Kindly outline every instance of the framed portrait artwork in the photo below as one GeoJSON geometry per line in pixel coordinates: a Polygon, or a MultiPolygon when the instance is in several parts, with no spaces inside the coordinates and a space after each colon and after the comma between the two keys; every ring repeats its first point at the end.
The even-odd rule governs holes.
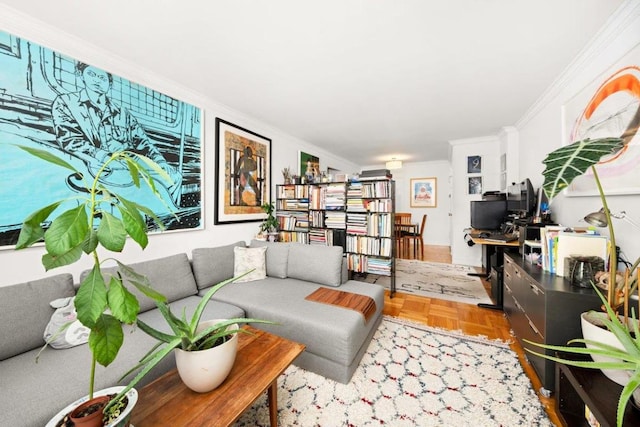
{"type": "MultiPolygon", "coordinates": [[[[164,221],[165,231],[149,223],[147,231],[153,233],[194,230],[203,228],[202,201],[202,110],[196,106],[93,65],[0,30],[0,68],[3,74],[0,84],[3,100],[0,104],[0,160],[0,247],[10,249],[16,244],[25,218],[43,205],[67,198],[72,205],[74,197],[83,198],[86,194],[81,179],[93,180],[109,153],[126,150],[144,155],[158,163],[171,178],[172,183],[153,177],[158,196],[145,186],[137,187],[137,177],[132,177],[126,164],[111,164],[109,173],[101,177],[101,184],[120,195],[148,208],[151,213],[164,221]],[[32,156],[17,146],[40,149],[67,162],[77,173],[32,156]],[[90,100],[101,99],[102,110],[90,100]]],[[[47,221],[54,221],[65,208],[52,213],[47,221]]],[[[121,216],[117,208],[111,213],[121,216]]]]}
{"type": "Polygon", "coordinates": [[[437,177],[430,177],[428,178],[412,178],[410,181],[410,206],[420,208],[433,208],[437,207],[437,177]]]}
{"type": "Polygon", "coordinates": [[[473,195],[482,194],[482,177],[480,176],[476,176],[472,177],[468,177],[468,194],[473,195]]]}
{"type": "Polygon", "coordinates": [[[214,221],[215,225],[230,223],[260,221],[265,218],[265,214],[261,207],[265,203],[270,203],[271,173],[271,140],[247,129],[238,126],[222,119],[216,117],[216,174],[215,199],[216,203],[214,221]]]}
{"type": "Polygon", "coordinates": [[[475,156],[468,156],[467,159],[467,172],[468,174],[472,174],[481,173],[482,171],[482,160],[481,156],[477,155],[473,155],[475,156]]]}

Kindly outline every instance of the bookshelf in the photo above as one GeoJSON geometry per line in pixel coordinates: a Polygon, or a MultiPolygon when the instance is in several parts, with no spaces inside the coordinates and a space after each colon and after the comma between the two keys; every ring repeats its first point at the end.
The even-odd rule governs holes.
{"type": "Polygon", "coordinates": [[[309,188],[309,243],[314,244],[345,247],[346,211],[345,213],[346,190],[346,184],[342,182],[333,183],[311,184],[309,188]]]}
{"type": "Polygon", "coordinates": [[[390,276],[390,291],[392,297],[395,292],[395,246],[393,229],[394,225],[395,201],[395,181],[388,179],[373,179],[348,182],[346,196],[346,252],[348,269],[353,273],[367,273],[390,276]]]}
{"type": "Polygon", "coordinates": [[[276,218],[278,219],[279,229],[278,237],[280,242],[288,242],[309,243],[309,186],[298,184],[276,185],[276,218]]]}

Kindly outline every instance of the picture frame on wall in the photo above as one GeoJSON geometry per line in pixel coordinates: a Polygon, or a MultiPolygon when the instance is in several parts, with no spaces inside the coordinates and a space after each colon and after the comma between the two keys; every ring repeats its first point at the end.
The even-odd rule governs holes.
{"type": "Polygon", "coordinates": [[[216,118],[216,162],[215,173],[216,179],[214,224],[218,225],[222,224],[260,221],[267,217],[261,207],[264,203],[271,203],[271,139],[236,125],[220,118],[216,118]]]}
{"type": "Polygon", "coordinates": [[[417,208],[433,208],[437,207],[437,177],[429,177],[427,178],[412,178],[410,181],[410,206],[417,208]]]}
{"type": "MultiPolygon", "coordinates": [[[[111,153],[128,149],[154,160],[171,178],[172,184],[152,173],[154,189],[139,184],[126,165],[110,164],[110,173],[102,175],[100,182],[105,188],[148,208],[150,214],[162,219],[165,229],[149,221],[146,231],[150,233],[182,232],[203,229],[203,116],[201,108],[150,86],[146,86],[85,61],[70,56],[10,33],[0,31],[0,68],[3,72],[0,114],[4,120],[0,130],[0,183],[0,249],[15,249],[22,228],[23,220],[47,201],[66,199],[72,204],[74,198],[84,198],[86,193],[84,181],[91,182],[111,153]],[[19,147],[37,149],[64,160],[72,170],[38,158],[19,147]],[[110,109],[110,114],[96,115],[88,99],[101,99],[110,109]]],[[[59,209],[48,215],[47,221],[54,221],[65,209],[59,209]]],[[[120,211],[114,207],[112,214],[120,218],[120,211]]]]}
{"type": "Polygon", "coordinates": [[[475,156],[468,156],[467,159],[467,173],[470,174],[481,173],[482,171],[482,157],[478,155],[473,155],[475,156]]]}
{"type": "Polygon", "coordinates": [[[299,150],[299,173],[300,177],[304,177],[308,179],[311,177],[310,181],[312,182],[313,178],[320,176],[320,162],[319,157],[299,150]]]}
{"type": "Polygon", "coordinates": [[[468,180],[468,194],[471,195],[475,195],[482,194],[482,177],[480,176],[475,176],[473,177],[469,177],[468,180]]]}

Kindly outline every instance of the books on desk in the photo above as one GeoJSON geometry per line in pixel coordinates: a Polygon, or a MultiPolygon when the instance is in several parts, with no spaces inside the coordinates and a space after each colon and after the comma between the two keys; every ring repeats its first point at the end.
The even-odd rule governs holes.
{"type": "Polygon", "coordinates": [[[603,259],[607,263],[610,248],[609,239],[605,236],[591,233],[581,232],[575,232],[561,226],[547,226],[540,229],[542,265],[543,269],[559,276],[568,277],[571,273],[565,270],[565,258],[573,256],[597,256],[603,259]]]}

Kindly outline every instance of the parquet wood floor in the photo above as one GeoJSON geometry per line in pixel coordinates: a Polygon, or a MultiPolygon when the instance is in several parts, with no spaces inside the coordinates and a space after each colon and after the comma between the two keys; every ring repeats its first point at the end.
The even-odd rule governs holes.
{"type": "MultiPolygon", "coordinates": [[[[454,330],[459,330],[470,335],[482,335],[492,339],[500,339],[510,342],[510,346],[518,355],[524,370],[530,379],[551,421],[557,426],[561,425],[553,396],[549,398],[542,396],[539,392],[541,384],[533,368],[525,359],[523,349],[510,332],[510,326],[502,311],[493,310],[480,308],[474,305],[465,304],[410,295],[396,292],[394,298],[390,299],[387,291],[385,298],[384,314],[423,323],[431,326],[454,330]]],[[[424,261],[451,263],[450,246],[441,246],[425,245],[424,261]]],[[[491,282],[483,281],[485,288],[489,290],[491,282]]]]}

